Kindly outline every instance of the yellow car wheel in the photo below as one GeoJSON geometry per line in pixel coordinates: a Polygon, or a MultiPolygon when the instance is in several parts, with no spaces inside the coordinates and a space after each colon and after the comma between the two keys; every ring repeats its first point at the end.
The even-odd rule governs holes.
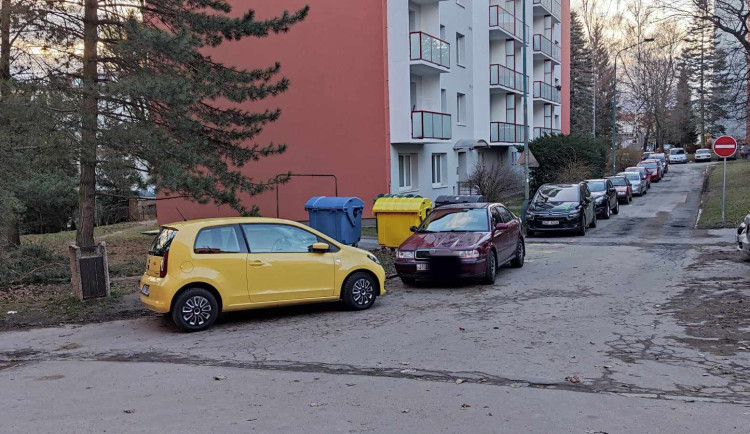
{"type": "Polygon", "coordinates": [[[217,319],[219,312],[218,304],[213,294],[207,290],[202,288],[189,288],[178,295],[173,306],[172,313],[172,318],[177,327],[183,331],[190,332],[201,331],[210,327],[217,319]]]}
{"type": "Polygon", "coordinates": [[[343,300],[347,307],[352,310],[362,310],[370,308],[374,303],[377,294],[379,290],[377,281],[373,276],[368,273],[362,272],[355,272],[347,278],[344,284],[343,293],[343,300]]]}

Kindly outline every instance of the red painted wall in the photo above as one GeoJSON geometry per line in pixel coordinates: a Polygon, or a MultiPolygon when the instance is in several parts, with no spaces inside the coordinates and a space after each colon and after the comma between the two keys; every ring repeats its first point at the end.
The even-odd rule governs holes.
{"type": "Polygon", "coordinates": [[[561,26],[562,58],[562,65],[561,76],[562,80],[561,101],[561,109],[562,113],[561,128],[563,134],[570,134],[570,62],[571,58],[570,45],[570,0],[561,0],[561,26]]]}
{"type": "MultiPolygon", "coordinates": [[[[289,33],[226,43],[211,52],[216,60],[244,68],[264,68],[278,61],[282,64],[281,73],[291,81],[289,91],[277,97],[245,105],[258,109],[280,107],[283,113],[278,121],[267,126],[254,142],[264,144],[271,142],[288,144],[287,153],[247,164],[243,170],[252,178],[263,179],[291,171],[295,173],[335,174],[338,178],[339,196],[359,196],[366,204],[365,218],[371,216],[372,200],[378,193],[388,193],[389,169],[389,128],[387,106],[387,44],[385,0],[305,0],[247,1],[233,0],[234,14],[241,15],[250,7],[255,8],[257,20],[278,15],[285,9],[292,11],[309,4],[312,8],[305,21],[293,27],[289,33]]],[[[334,195],[333,179],[325,178],[294,178],[279,188],[280,217],[306,221],[305,202],[314,195],[334,195]]],[[[159,224],[181,220],[179,211],[188,219],[237,215],[228,207],[219,208],[212,204],[202,205],[181,199],[157,200],[159,224]]],[[[258,205],[263,216],[276,217],[276,193],[271,191],[259,196],[244,198],[245,203],[258,205]]]]}

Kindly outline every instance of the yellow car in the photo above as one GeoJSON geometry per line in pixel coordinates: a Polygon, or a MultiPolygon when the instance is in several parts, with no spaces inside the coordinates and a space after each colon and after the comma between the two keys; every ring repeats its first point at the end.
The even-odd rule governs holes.
{"type": "Polygon", "coordinates": [[[377,296],[384,295],[385,271],[375,256],[366,251],[341,244],[306,226],[292,221],[266,218],[222,218],[187,221],[164,225],[150,248],[146,271],[140,280],[141,300],[149,310],[161,313],[170,313],[177,326],[184,331],[200,331],[212,326],[221,312],[276,306],[342,300],[352,310],[362,310],[372,306],[377,296]]]}

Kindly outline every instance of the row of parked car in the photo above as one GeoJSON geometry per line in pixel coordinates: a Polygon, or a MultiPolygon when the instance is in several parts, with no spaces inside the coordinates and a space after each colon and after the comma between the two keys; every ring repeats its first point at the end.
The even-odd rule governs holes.
{"type": "Polygon", "coordinates": [[[608,219],[613,215],[619,214],[620,205],[630,204],[635,196],[641,196],[647,194],[652,182],[659,182],[668,171],[669,164],[664,154],[652,154],[653,158],[646,159],[614,176],[600,179],[593,179],[571,184],[547,184],[540,187],[531,202],[526,215],[527,233],[532,236],[540,232],[553,231],[572,231],[584,236],[588,228],[596,228],[597,219],[608,219]]]}
{"type": "Polygon", "coordinates": [[[588,228],[596,227],[598,218],[608,219],[619,213],[620,205],[631,204],[633,197],[647,194],[652,182],[659,182],[668,171],[668,163],[662,154],[645,160],[615,176],[566,184],[547,184],[540,186],[530,202],[525,215],[525,229],[521,219],[503,204],[482,202],[449,204],[435,208],[420,225],[411,228],[413,233],[397,248],[395,262],[396,272],[405,284],[412,284],[419,280],[427,279],[445,281],[460,278],[479,278],[489,284],[494,283],[498,267],[508,264],[513,267],[523,267],[525,255],[525,237],[548,231],[572,231],[584,236],[588,228]]]}

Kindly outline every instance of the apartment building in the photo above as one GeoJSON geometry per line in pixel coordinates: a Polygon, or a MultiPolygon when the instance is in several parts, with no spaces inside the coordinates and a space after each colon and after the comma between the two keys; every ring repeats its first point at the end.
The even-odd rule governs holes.
{"type": "MultiPolygon", "coordinates": [[[[214,58],[244,68],[257,68],[280,61],[283,74],[291,80],[290,90],[279,97],[258,103],[257,107],[281,107],[282,118],[265,129],[255,142],[288,143],[288,151],[282,156],[266,158],[241,170],[259,180],[280,173],[327,176],[296,176],[275,190],[245,200],[260,207],[262,215],[305,220],[304,202],[313,195],[360,196],[366,203],[365,218],[370,216],[374,196],[381,193],[412,193],[435,199],[439,195],[461,193],[463,183],[477,163],[516,164],[524,135],[523,91],[525,79],[528,92],[527,113],[530,139],[546,134],[569,133],[569,0],[315,0],[280,0],[251,5],[260,19],[310,4],[310,16],[287,34],[224,44],[215,50],[214,58]],[[528,55],[523,56],[524,31],[528,55]],[[526,25],[521,21],[526,8],[526,25]],[[527,76],[522,75],[525,61],[527,76]]],[[[188,218],[231,215],[231,210],[174,199],[158,201],[160,222],[179,219],[177,208],[188,218]]],[[[245,12],[246,2],[235,0],[235,13],[245,12]]]]}

